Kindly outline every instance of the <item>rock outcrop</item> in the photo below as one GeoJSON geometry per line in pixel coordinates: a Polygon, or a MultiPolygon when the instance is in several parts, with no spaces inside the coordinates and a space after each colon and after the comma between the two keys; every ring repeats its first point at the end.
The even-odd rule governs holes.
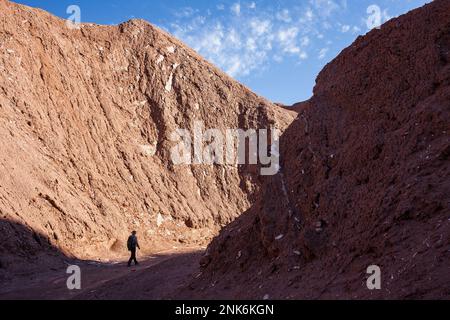
{"type": "Polygon", "coordinates": [[[259,173],[254,166],[212,165],[174,165],[171,159],[171,135],[178,129],[193,130],[194,121],[201,121],[206,128],[229,129],[269,128],[274,125],[283,130],[294,118],[294,113],[278,107],[258,96],[217,69],[179,41],[144,21],[132,20],[117,26],[82,25],[77,29],[70,29],[66,22],[43,11],[1,0],[0,5],[0,190],[0,250],[4,261],[8,255],[28,256],[50,245],[70,256],[86,259],[111,258],[122,255],[126,250],[126,239],[131,230],[136,229],[145,247],[154,250],[180,245],[205,245],[217,231],[251,206],[260,187],[259,173]],[[21,225],[32,230],[36,236],[25,236],[21,225]]]}
{"type": "Polygon", "coordinates": [[[181,296],[229,298],[304,298],[308,299],[379,298],[449,298],[450,224],[450,1],[437,0],[421,8],[395,19],[359,38],[324,69],[318,76],[313,97],[308,101],[295,106],[300,115],[281,137],[282,171],[276,176],[267,178],[256,204],[223,230],[210,246],[202,262],[204,271],[181,296]],[[369,290],[366,285],[367,269],[371,264],[381,268],[381,290],[369,290]]]}

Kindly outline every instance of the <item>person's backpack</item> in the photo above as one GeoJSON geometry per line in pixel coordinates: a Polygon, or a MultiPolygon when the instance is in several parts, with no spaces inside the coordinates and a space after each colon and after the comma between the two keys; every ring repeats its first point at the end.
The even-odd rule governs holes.
{"type": "Polygon", "coordinates": [[[130,252],[133,248],[133,237],[131,236],[129,236],[127,243],[127,247],[130,252]]]}

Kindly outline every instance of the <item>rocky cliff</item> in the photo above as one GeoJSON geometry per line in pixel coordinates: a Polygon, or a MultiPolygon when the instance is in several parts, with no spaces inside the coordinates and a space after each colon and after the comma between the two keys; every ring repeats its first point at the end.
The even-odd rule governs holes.
{"type": "Polygon", "coordinates": [[[222,130],[278,127],[283,130],[293,119],[293,113],[273,105],[230,78],[171,36],[144,21],[134,20],[115,26],[83,24],[77,29],[69,28],[66,22],[43,11],[0,0],[0,194],[0,250],[5,264],[8,256],[29,256],[51,245],[68,255],[80,258],[112,258],[125,253],[128,233],[136,228],[145,248],[153,251],[177,245],[204,245],[221,228],[251,206],[259,189],[260,177],[256,166],[212,165],[175,165],[171,159],[172,135],[177,129],[186,129],[192,132],[195,121],[201,121],[205,127],[222,130]],[[28,237],[18,225],[30,231],[28,237]]]}
{"type": "Polygon", "coordinates": [[[225,228],[209,247],[203,261],[203,273],[183,294],[201,297],[212,296],[224,298],[304,298],[308,299],[391,298],[449,298],[450,226],[450,1],[437,1],[395,19],[359,38],[324,69],[317,78],[314,95],[309,101],[296,105],[298,116],[281,138],[282,171],[276,176],[267,178],[256,203],[237,220],[225,228]],[[373,265],[381,268],[381,290],[368,290],[366,283],[368,267],[373,265]]]}

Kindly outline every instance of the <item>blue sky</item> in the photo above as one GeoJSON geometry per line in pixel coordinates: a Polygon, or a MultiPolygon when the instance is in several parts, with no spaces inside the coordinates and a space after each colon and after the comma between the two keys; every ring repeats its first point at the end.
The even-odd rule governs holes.
{"type": "Polygon", "coordinates": [[[142,18],[173,34],[230,75],[243,83],[257,93],[275,102],[290,104],[308,99],[311,95],[317,73],[343,49],[351,44],[358,36],[367,33],[373,26],[428,3],[430,0],[229,0],[218,1],[206,0],[191,1],[183,0],[161,1],[129,0],[125,1],[117,0],[13,0],[15,2],[41,8],[63,18],[68,18],[67,9],[69,5],[78,5],[81,10],[81,22],[92,22],[100,24],[117,24],[133,18],[142,18]]]}

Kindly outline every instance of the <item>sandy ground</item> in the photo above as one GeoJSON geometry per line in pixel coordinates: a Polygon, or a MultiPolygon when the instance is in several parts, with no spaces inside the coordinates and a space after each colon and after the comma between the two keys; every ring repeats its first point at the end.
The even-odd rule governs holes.
{"type": "Polygon", "coordinates": [[[66,268],[55,268],[30,276],[19,276],[7,283],[2,284],[0,291],[0,299],[8,300],[17,299],[61,300],[76,299],[80,300],[89,299],[99,300],[104,299],[122,300],[127,299],[149,299],[154,300],[167,299],[177,292],[177,288],[184,286],[199,273],[199,261],[205,248],[184,248],[162,252],[146,257],[141,257],[139,266],[127,267],[126,262],[103,263],[82,261],[76,263],[81,269],[81,290],[68,290],[66,284],[67,279],[70,275],[66,274],[66,268]]]}

